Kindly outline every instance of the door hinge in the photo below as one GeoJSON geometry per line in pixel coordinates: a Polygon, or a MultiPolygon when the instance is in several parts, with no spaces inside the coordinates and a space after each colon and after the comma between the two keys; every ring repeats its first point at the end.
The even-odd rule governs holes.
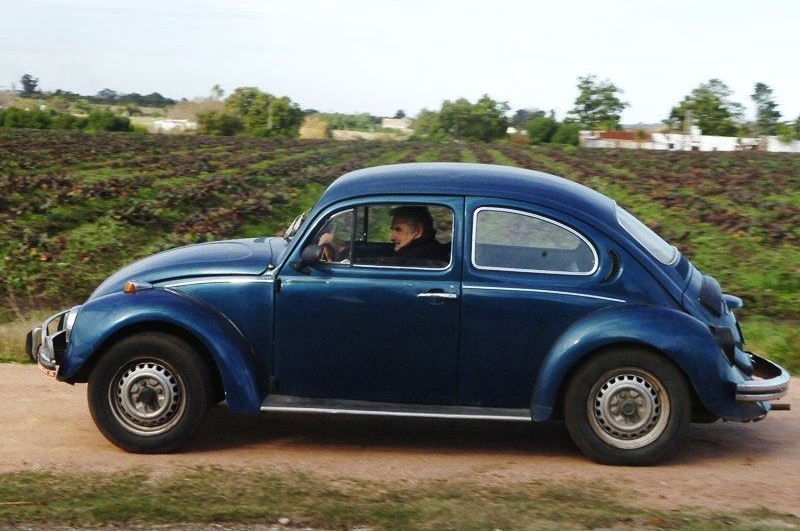
{"type": "Polygon", "coordinates": [[[268,384],[269,384],[269,392],[270,394],[277,393],[278,391],[278,378],[274,376],[270,376],[268,384]]]}
{"type": "Polygon", "coordinates": [[[273,289],[274,293],[279,293],[281,289],[281,280],[280,278],[276,278],[273,283],[273,289]]]}

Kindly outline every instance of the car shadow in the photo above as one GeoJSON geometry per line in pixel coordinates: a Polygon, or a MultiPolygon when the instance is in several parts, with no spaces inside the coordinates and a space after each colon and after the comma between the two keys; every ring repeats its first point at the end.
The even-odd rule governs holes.
{"type": "MultiPolygon", "coordinates": [[[[334,450],[340,452],[368,450],[378,452],[399,451],[429,455],[432,451],[442,455],[464,453],[575,458],[582,461],[586,459],[573,443],[563,422],[540,424],[520,422],[409,418],[299,413],[263,413],[256,415],[235,414],[223,406],[216,406],[211,412],[187,452],[209,452],[239,448],[334,450]]],[[[795,439],[783,437],[781,428],[763,424],[725,422],[719,421],[712,424],[691,424],[687,438],[660,464],[682,466],[734,459],[748,462],[769,453],[774,455],[793,454],[795,439]]]]}
{"type": "Polygon", "coordinates": [[[239,415],[231,412],[224,407],[214,407],[187,452],[203,452],[253,446],[310,448],[360,451],[364,449],[392,451],[455,453],[465,452],[480,453],[534,455],[582,456],[573,444],[563,423],[534,424],[526,422],[409,418],[345,415],[328,415],[308,413],[263,413],[259,415],[239,415]]]}

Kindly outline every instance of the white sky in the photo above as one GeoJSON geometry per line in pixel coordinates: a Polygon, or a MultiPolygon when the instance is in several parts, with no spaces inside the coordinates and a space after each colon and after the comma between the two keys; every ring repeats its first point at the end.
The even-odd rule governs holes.
{"type": "Polygon", "coordinates": [[[158,93],[175,99],[207,96],[216,83],[229,93],[240,86],[254,86],[278,96],[287,96],[305,109],[390,116],[401,108],[411,117],[423,107],[438,110],[443,100],[465,97],[473,102],[485,93],[497,101],[507,101],[513,110],[534,107],[555,111],[560,120],[574,104],[578,76],[592,74],[617,84],[630,106],[623,114],[623,123],[659,123],[686,94],[710,78],[719,78],[734,91],[732,99],[745,105],[751,117],[753,84],[760,81],[769,85],[785,121],[800,116],[800,46],[800,2],[789,0],[565,0],[542,2],[534,0],[138,0],[132,3],[109,0],[0,0],[0,87],[8,88],[28,72],[38,78],[41,91],[61,89],[83,94],[95,94],[105,87],[123,93],[158,93]]]}

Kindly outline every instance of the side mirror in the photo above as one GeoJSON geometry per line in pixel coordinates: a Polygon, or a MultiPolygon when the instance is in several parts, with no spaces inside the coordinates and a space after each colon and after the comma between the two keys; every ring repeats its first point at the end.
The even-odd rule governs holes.
{"type": "Polygon", "coordinates": [[[307,246],[302,250],[299,262],[295,261],[290,264],[292,268],[304,274],[309,274],[309,265],[317,263],[322,259],[323,253],[323,249],[322,245],[312,244],[307,246]]]}

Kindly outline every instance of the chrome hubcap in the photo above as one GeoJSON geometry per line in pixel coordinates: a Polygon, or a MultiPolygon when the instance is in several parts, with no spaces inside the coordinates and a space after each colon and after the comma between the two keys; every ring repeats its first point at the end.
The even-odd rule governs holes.
{"type": "Polygon", "coordinates": [[[170,429],[180,418],[184,408],[185,387],[182,380],[168,367],[156,360],[134,361],[118,372],[109,394],[109,399],[115,416],[127,430],[139,435],[157,435],[170,429]]]}
{"type": "Polygon", "coordinates": [[[669,415],[669,400],[660,382],[653,375],[638,369],[629,368],[611,371],[602,377],[594,387],[589,397],[588,411],[590,423],[596,434],[607,443],[618,448],[631,449],[644,447],[657,439],[665,429],[669,415]]]}

